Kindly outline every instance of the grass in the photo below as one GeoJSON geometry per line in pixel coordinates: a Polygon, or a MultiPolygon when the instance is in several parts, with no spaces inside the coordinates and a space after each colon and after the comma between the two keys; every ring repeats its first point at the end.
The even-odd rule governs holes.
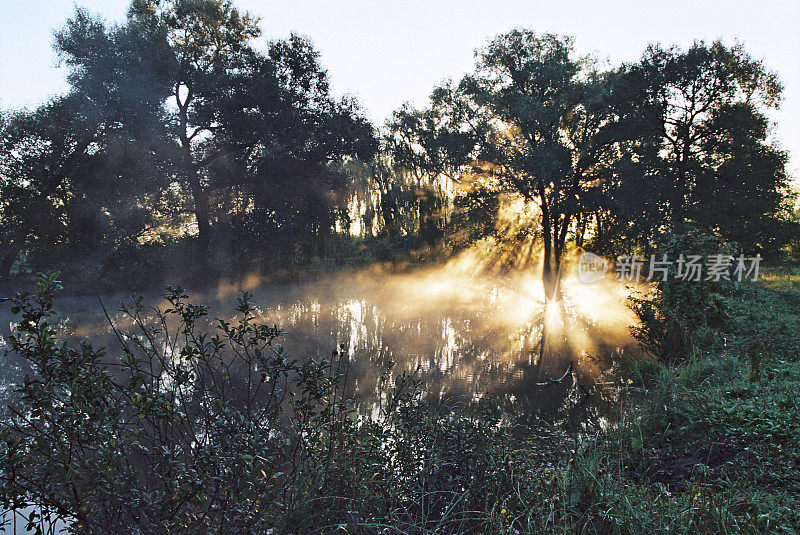
{"type": "Polygon", "coordinates": [[[619,425],[595,435],[570,435],[551,429],[539,429],[525,438],[507,431],[498,407],[478,405],[470,411],[427,406],[411,393],[386,422],[345,419],[335,425],[321,425],[305,464],[281,476],[289,500],[268,501],[265,516],[255,519],[271,533],[352,533],[635,534],[798,533],[800,529],[800,310],[800,273],[797,268],[775,267],[766,271],[761,281],[743,285],[723,298],[729,320],[724,330],[707,329],[699,333],[695,353],[677,364],[644,359],[635,365],[624,388],[619,425]]]}
{"type": "Polygon", "coordinates": [[[725,298],[731,325],[725,332],[706,332],[706,349],[681,364],[667,365],[645,360],[635,367],[619,429],[586,442],[572,460],[557,471],[555,484],[545,501],[528,511],[526,521],[514,528],[522,533],[797,533],[800,528],[800,360],[797,353],[800,340],[800,274],[796,268],[784,269],[768,269],[760,282],[745,285],[725,298]]]}

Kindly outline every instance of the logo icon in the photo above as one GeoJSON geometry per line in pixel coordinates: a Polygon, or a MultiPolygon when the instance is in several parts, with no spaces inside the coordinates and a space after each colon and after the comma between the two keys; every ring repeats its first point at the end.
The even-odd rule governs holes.
{"type": "Polygon", "coordinates": [[[589,284],[600,280],[604,278],[609,268],[609,263],[603,258],[591,252],[583,252],[578,259],[577,270],[578,279],[585,284],[589,284]]]}

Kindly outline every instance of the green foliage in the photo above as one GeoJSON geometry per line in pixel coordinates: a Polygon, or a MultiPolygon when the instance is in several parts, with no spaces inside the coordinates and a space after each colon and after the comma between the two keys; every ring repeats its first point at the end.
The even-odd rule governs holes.
{"type": "Polygon", "coordinates": [[[733,311],[731,332],[716,334],[725,344],[685,362],[664,364],[652,359],[639,361],[631,372],[632,384],[623,390],[624,404],[619,427],[583,442],[568,469],[556,471],[554,489],[543,506],[535,507],[526,518],[548,518],[541,524],[530,523],[529,533],[551,532],[556,533],[797,533],[800,525],[800,457],[795,445],[800,443],[800,422],[797,396],[800,373],[795,341],[800,332],[797,326],[797,289],[788,284],[782,269],[768,270],[769,289],[763,283],[747,285],[741,292],[723,297],[727,309],[733,311]],[[760,378],[754,381],[746,350],[756,332],[761,342],[760,378]],[[785,327],[768,332],[764,326],[780,321],[785,327]]]}
{"type": "Polygon", "coordinates": [[[273,249],[284,255],[325,256],[338,222],[346,220],[350,176],[338,170],[341,161],[354,157],[371,158],[377,146],[373,129],[352,98],[336,98],[331,93],[328,77],[310,40],[295,35],[270,42],[266,50],[257,50],[252,43],[260,33],[257,20],[235,8],[230,0],[181,0],[152,2],[135,0],[123,24],[109,25],[80,8],[56,34],[55,48],[68,70],[69,92],[34,110],[4,114],[0,127],[0,216],[0,283],[6,284],[13,264],[23,257],[28,269],[53,269],[53,256],[67,263],[91,256],[98,272],[110,267],[122,272],[125,263],[114,261],[145,243],[182,237],[196,246],[193,271],[212,271],[218,263],[208,254],[213,241],[217,255],[261,259],[268,256],[253,235],[272,240],[273,249]],[[198,238],[189,237],[194,227],[198,238]]]}
{"type": "MultiPolygon", "coordinates": [[[[402,166],[422,174],[446,176],[476,185],[476,190],[511,193],[537,204],[542,211],[536,229],[543,245],[545,289],[549,299],[557,286],[556,280],[570,228],[583,209],[584,197],[591,197],[624,131],[617,128],[612,108],[605,103],[611,85],[605,74],[596,71],[590,59],[576,57],[572,38],[550,34],[538,35],[531,31],[518,29],[497,36],[477,52],[475,70],[455,85],[448,83],[433,89],[430,108],[416,110],[405,107],[394,114],[389,129],[393,157],[402,166]]],[[[467,235],[474,234],[471,217],[461,218],[467,235]]],[[[467,195],[462,200],[470,203],[480,199],[467,195]]]]}
{"type": "Polygon", "coordinates": [[[696,230],[691,229],[681,234],[670,235],[665,239],[663,249],[659,249],[657,258],[664,254],[672,260],[666,280],[658,280],[648,295],[634,294],[629,299],[629,306],[638,317],[640,323],[631,327],[631,332],[645,350],[660,359],[668,361],[679,360],[692,356],[697,349],[705,328],[724,329],[728,320],[725,304],[719,292],[732,283],[724,280],[718,282],[707,280],[706,273],[702,273],[697,281],[690,277],[685,280],[678,277],[679,263],[674,261],[682,257],[687,258],[692,255],[699,255],[704,259],[712,255],[725,254],[726,249],[719,246],[718,241],[696,230]]]}
{"type": "Polygon", "coordinates": [[[676,233],[687,220],[703,231],[717,234],[725,241],[738,243],[747,254],[773,255],[796,234],[796,225],[790,222],[792,194],[785,168],[786,153],[768,139],[768,112],[780,103],[782,87],[776,75],[748,54],[741,45],[727,46],[719,41],[708,43],[698,41],[685,50],[650,45],[639,62],[622,66],[615,74],[616,83],[609,102],[622,117],[618,125],[633,134],[620,147],[622,151],[604,185],[598,221],[604,227],[595,240],[595,249],[618,254],[630,254],[635,246],[648,255],[665,228],[676,233]]]}
{"type": "Polygon", "coordinates": [[[384,374],[381,400],[370,416],[357,414],[345,396],[346,352],[334,352],[333,361],[291,359],[276,342],[280,329],[255,322],[249,294],[241,294],[234,321],[217,319],[215,332],[206,330],[207,308],[190,303],[181,288],[167,288],[165,309],[145,310],[140,299],[120,310],[137,332],[118,332],[119,349],[111,354],[86,342],[77,349],[58,342],[52,296],[60,285],[55,275],[39,275],[35,293],[18,294],[10,303],[20,320],[10,341],[12,351],[30,364],[30,371],[16,388],[20,399],[5,419],[0,437],[0,498],[7,509],[33,505],[47,518],[64,518],[73,532],[156,533],[241,533],[262,532],[299,533],[339,526],[348,531],[378,531],[389,525],[415,530],[460,533],[478,530],[500,495],[510,492],[510,479],[504,460],[509,438],[499,424],[499,413],[486,407],[467,408],[461,415],[421,402],[413,376],[384,374]]]}
{"type": "Polygon", "coordinates": [[[752,333],[777,320],[788,326],[796,319],[795,292],[749,285],[741,292],[724,296],[727,308],[753,311],[734,318],[735,328],[720,351],[671,365],[648,359],[638,362],[620,393],[624,402],[620,423],[596,435],[568,436],[539,428],[511,434],[498,407],[484,403],[463,407],[430,406],[422,400],[413,375],[384,373],[376,406],[361,415],[346,398],[347,362],[335,351],[332,361],[292,360],[275,342],[281,330],[256,323],[247,293],[240,296],[237,319],[218,321],[215,335],[205,330],[206,308],[189,303],[181,289],[169,289],[166,309],[147,316],[139,301],[123,309],[140,332],[121,336],[119,355],[84,345],[74,349],[56,341],[52,294],[60,286],[55,276],[40,276],[34,295],[20,294],[10,303],[21,317],[11,346],[31,363],[31,371],[18,386],[21,397],[0,431],[0,474],[4,507],[38,505],[45,518],[66,517],[73,532],[209,533],[248,532],[299,533],[337,530],[356,533],[796,533],[800,500],[797,442],[800,438],[797,389],[800,375],[792,341],[799,331],[776,330],[764,337],[759,380],[751,380],[745,350],[752,333]]]}
{"type": "Polygon", "coordinates": [[[496,222],[496,216],[500,202],[497,193],[487,188],[478,187],[454,198],[454,211],[449,227],[448,240],[456,250],[467,247],[486,237],[497,235],[496,222]]]}
{"type": "Polygon", "coordinates": [[[79,349],[58,345],[53,324],[52,295],[59,285],[54,276],[40,276],[35,295],[21,294],[12,301],[12,311],[21,315],[17,331],[10,339],[12,350],[31,364],[31,374],[18,387],[21,405],[4,425],[2,459],[5,506],[27,501],[54,513],[69,516],[74,530],[126,532],[137,528],[146,532],[183,530],[194,531],[191,526],[212,526],[222,517],[242,526],[253,525],[253,514],[267,500],[277,500],[281,473],[311,428],[328,415],[316,405],[330,393],[334,383],[324,376],[324,363],[289,361],[269,344],[281,333],[278,329],[252,324],[252,310],[246,293],[240,299],[240,320],[234,325],[219,321],[220,336],[196,332],[206,308],[188,303],[182,290],[174,287],[165,296],[170,308],[156,312],[163,326],[177,319],[175,330],[169,334],[146,322],[140,300],[122,310],[141,329],[140,338],[120,338],[123,354],[116,360],[85,342],[79,349]],[[286,437],[292,425],[301,431],[292,440],[286,437]],[[297,388],[288,405],[290,384],[297,388]],[[285,419],[280,409],[288,409],[291,416],[285,419]]]}
{"type": "Polygon", "coordinates": [[[665,231],[678,232],[685,221],[754,253],[776,256],[798,235],[783,150],[768,141],[770,109],[778,105],[782,89],[778,77],[739,46],[697,42],[685,50],[651,45],[638,62],[603,70],[593,58],[576,56],[572,38],[517,29],[497,36],[478,51],[473,73],[434,88],[427,108],[402,107],[388,120],[379,151],[376,133],[353,98],[335,98],[318,52],[307,38],[294,35],[256,47],[260,21],[227,0],[135,0],[121,25],[109,25],[80,8],[56,34],[55,48],[68,70],[69,91],[32,112],[5,113],[0,124],[0,285],[7,285],[14,264],[30,271],[53,268],[57,257],[72,288],[88,254],[98,275],[123,269],[151,244],[181,239],[196,249],[191,264],[198,275],[226,275],[237,266],[267,270],[343,257],[341,251],[355,217],[364,237],[403,243],[391,253],[377,249],[373,257],[386,258],[422,247],[420,257],[439,258],[493,234],[499,195],[521,196],[541,207],[541,217],[532,218],[525,232],[543,245],[548,295],[556,288],[560,261],[570,241],[602,254],[651,253],[665,231]],[[270,240],[270,255],[261,245],[270,240]]]}

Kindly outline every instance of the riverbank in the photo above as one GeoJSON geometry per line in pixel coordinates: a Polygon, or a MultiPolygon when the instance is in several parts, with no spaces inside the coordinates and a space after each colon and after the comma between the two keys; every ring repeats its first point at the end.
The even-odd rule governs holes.
{"type": "Polygon", "coordinates": [[[549,496],[533,509],[519,513],[508,524],[520,532],[611,533],[797,533],[800,525],[800,364],[797,351],[800,343],[800,280],[796,268],[769,268],[758,283],[746,284],[725,299],[731,323],[726,332],[710,333],[703,351],[674,366],[644,361],[634,368],[626,393],[620,428],[588,441],[575,455],[565,456],[553,476],[549,496]]]}
{"type": "MultiPolygon", "coordinates": [[[[785,267],[769,270],[759,283],[746,284],[723,297],[728,318],[724,330],[705,330],[694,354],[671,364],[640,360],[621,381],[619,419],[602,419],[575,432],[555,428],[543,420],[523,428],[514,425],[514,407],[501,407],[485,399],[474,403],[426,402],[418,377],[387,368],[378,381],[379,404],[371,414],[357,415],[340,388],[354,377],[343,345],[327,362],[286,360],[281,345],[276,352],[259,353],[261,374],[253,376],[246,352],[225,353],[225,343],[209,343],[197,320],[206,313],[176,293],[167,314],[181,318],[182,342],[166,346],[175,355],[206,355],[201,359],[161,359],[160,345],[132,348],[140,356],[126,360],[86,345],[79,351],[63,346],[48,323],[51,281],[40,281],[36,296],[47,315],[20,302],[28,318],[16,349],[44,380],[23,382],[27,409],[56,428],[22,420],[4,420],[0,452],[1,506],[8,509],[38,504],[78,532],[105,530],[131,532],[132,522],[145,526],[141,532],[214,532],[218,525],[250,526],[254,532],[285,533],[633,533],[796,533],[800,522],[800,362],[795,352],[800,340],[800,288],[796,273],[785,267]],[[174,390],[140,376],[140,361],[165,367],[169,386],[201,374],[217,378],[196,395],[214,402],[198,407],[174,390]],[[232,395],[255,376],[257,385],[280,385],[278,401],[253,394],[251,405],[232,395]],[[182,430],[186,424],[208,429],[208,444],[199,444],[182,430]],[[287,406],[304,418],[287,420],[278,409],[287,406]],[[51,398],[69,392],[71,403],[53,405],[51,398]],[[65,437],[74,453],[67,461],[60,453],[65,437]],[[114,374],[107,372],[108,358],[117,358],[114,374]],[[146,463],[148,473],[137,468],[132,457],[146,463]]],[[[277,338],[279,330],[255,325],[250,301],[241,299],[242,322],[223,323],[225,339],[236,348],[277,338]]]]}

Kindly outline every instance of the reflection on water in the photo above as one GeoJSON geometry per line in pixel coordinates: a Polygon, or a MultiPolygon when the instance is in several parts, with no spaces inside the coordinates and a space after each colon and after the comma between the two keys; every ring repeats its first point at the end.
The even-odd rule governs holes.
{"type": "Polygon", "coordinates": [[[438,399],[473,400],[488,396],[508,405],[515,413],[565,426],[602,425],[617,414],[615,374],[625,354],[635,353],[635,346],[627,334],[631,316],[624,304],[624,290],[610,284],[585,285],[569,280],[565,283],[563,303],[544,309],[540,282],[534,276],[522,274],[499,277],[473,277],[435,271],[422,271],[388,277],[364,273],[262,295],[255,291],[259,314],[266,323],[281,325],[287,331],[284,344],[293,355],[325,354],[342,344],[350,359],[349,376],[357,396],[368,401],[374,395],[380,375],[393,363],[395,371],[417,369],[428,396],[438,399]]]}
{"type": "MultiPolygon", "coordinates": [[[[501,276],[471,276],[454,270],[432,269],[392,275],[368,271],[302,284],[262,285],[248,282],[261,321],[281,326],[287,333],[281,342],[293,357],[328,355],[341,345],[349,359],[348,382],[355,397],[368,409],[375,398],[379,378],[393,364],[393,373],[417,369],[428,397],[455,402],[491,397],[525,420],[542,419],[560,426],[576,428],[608,424],[617,415],[618,372],[623,359],[636,352],[627,330],[632,317],[624,304],[625,290],[608,281],[587,285],[568,279],[563,286],[563,302],[545,308],[539,277],[525,273],[508,273],[501,276]]],[[[64,328],[77,336],[91,338],[96,345],[114,345],[96,299],[84,298],[60,307],[70,319],[64,328]]],[[[192,294],[193,301],[210,304],[211,316],[227,316],[235,304],[235,285],[224,285],[214,291],[192,294]]],[[[116,300],[103,298],[108,305],[116,300]]]]}

